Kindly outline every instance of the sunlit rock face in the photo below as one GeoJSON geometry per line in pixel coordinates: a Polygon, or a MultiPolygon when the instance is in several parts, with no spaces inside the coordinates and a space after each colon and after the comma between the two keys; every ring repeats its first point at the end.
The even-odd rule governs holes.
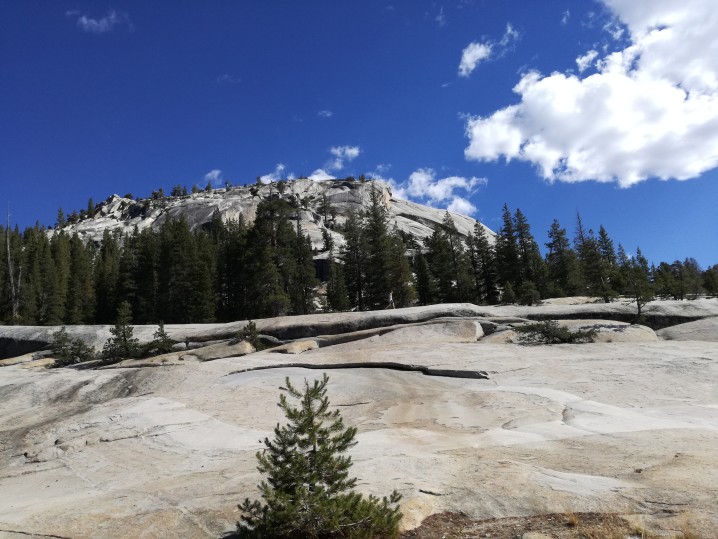
{"type": "MultiPolygon", "coordinates": [[[[393,197],[390,185],[378,180],[364,182],[343,180],[317,181],[302,179],[284,182],[203,191],[185,196],[135,200],[113,195],[100,205],[95,216],[64,227],[71,234],[75,232],[85,240],[100,241],[106,229],[131,233],[136,226],[139,231],[149,228],[158,228],[166,219],[183,217],[193,230],[203,226],[209,226],[214,210],[218,211],[223,221],[243,217],[246,222],[253,222],[259,202],[273,196],[280,196],[297,209],[293,218],[300,223],[302,229],[311,239],[313,248],[321,253],[324,244],[321,232],[325,229],[329,231],[337,247],[343,246],[344,238],[334,227],[344,223],[351,212],[358,212],[369,208],[372,187],[378,191],[380,202],[387,210],[391,227],[395,225],[401,231],[410,234],[420,241],[432,234],[435,227],[443,221],[446,211],[393,197]],[[336,214],[323,216],[324,197],[336,214]]],[[[463,215],[452,213],[451,215],[460,234],[465,235],[474,230],[475,220],[463,215]]],[[[492,243],[496,233],[482,225],[492,243]]]]}
{"type": "MultiPolygon", "coordinates": [[[[257,320],[258,332],[288,341],[257,352],[231,338],[244,323],[166,326],[167,332],[182,344],[207,344],[202,348],[187,347],[159,356],[95,368],[46,368],[49,358],[22,357],[0,362],[0,537],[218,538],[232,532],[240,515],[236,506],[248,497],[256,500],[261,479],[255,456],[278,423],[287,423],[276,403],[288,376],[296,386],[328,374],[331,408],[339,410],[346,424],[357,427],[357,445],[349,451],[361,493],[383,496],[396,489],[402,494],[403,527],[412,528],[429,515],[450,510],[478,519],[589,511],[620,512],[646,527],[676,530],[687,522],[704,537],[717,537],[718,425],[715,384],[718,347],[714,341],[692,339],[694,335],[707,336],[718,311],[718,300],[653,302],[648,306],[654,321],[699,319],[671,327],[673,340],[659,340],[650,328],[616,321],[628,306],[603,311],[598,304],[484,307],[467,304],[449,304],[355,313],[328,313],[257,320]],[[511,333],[531,319],[556,319],[573,329],[597,329],[597,343],[525,346],[510,342],[511,333]]],[[[0,337],[42,341],[48,328],[0,327],[0,337]]],[[[67,332],[90,343],[110,334],[108,326],[72,326],[67,332]]],[[[135,335],[144,343],[157,326],[135,326],[135,335]]]]}

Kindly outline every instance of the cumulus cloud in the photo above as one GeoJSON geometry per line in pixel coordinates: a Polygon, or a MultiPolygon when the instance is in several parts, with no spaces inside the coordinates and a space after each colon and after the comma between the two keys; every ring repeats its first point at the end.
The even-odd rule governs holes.
{"type": "Polygon", "coordinates": [[[66,12],[67,17],[77,17],[76,25],[87,33],[101,34],[109,32],[116,26],[127,25],[129,29],[133,29],[132,24],[127,14],[111,10],[104,17],[97,19],[92,18],[85,15],[80,15],[80,12],[75,10],[66,12]]]}
{"type": "Polygon", "coordinates": [[[434,207],[445,207],[450,211],[470,215],[475,213],[477,209],[467,198],[479,187],[487,184],[486,178],[451,176],[443,178],[437,178],[436,172],[430,168],[420,168],[413,172],[407,181],[403,183],[373,175],[374,179],[382,179],[391,185],[394,196],[400,198],[418,201],[434,207]]]}
{"type": "Polygon", "coordinates": [[[324,118],[330,118],[333,116],[333,112],[331,110],[323,109],[325,110],[320,110],[317,114],[319,117],[324,118]]]}
{"type": "Polygon", "coordinates": [[[260,181],[264,184],[268,184],[272,182],[277,182],[284,179],[288,179],[290,180],[294,179],[294,174],[286,174],[286,166],[279,162],[276,166],[274,171],[266,174],[259,177],[260,181]]]}
{"type": "Polygon", "coordinates": [[[469,117],[466,124],[466,134],[470,142],[464,154],[470,160],[487,161],[519,159],[534,164],[545,179],[572,182],[591,180],[611,182],[627,187],[649,178],[687,180],[718,166],[718,32],[718,13],[713,0],[687,0],[683,2],[636,2],[632,0],[603,0],[616,17],[614,28],[625,28],[629,39],[621,50],[591,58],[591,51],[577,60],[579,68],[594,61],[598,71],[585,77],[556,72],[546,76],[533,72],[524,75],[513,90],[521,100],[486,117],[469,117]]]}
{"type": "Polygon", "coordinates": [[[309,179],[315,181],[324,181],[336,179],[336,178],[321,168],[316,170],[310,175],[309,174],[309,179]]]}
{"type": "Polygon", "coordinates": [[[204,175],[204,180],[211,183],[211,184],[216,186],[222,184],[224,181],[222,177],[222,170],[218,169],[214,169],[204,175]]]}
{"type": "Polygon", "coordinates": [[[338,171],[344,168],[345,163],[354,160],[362,152],[358,146],[339,146],[330,148],[330,153],[335,157],[324,166],[331,171],[338,171]]]}
{"type": "Polygon", "coordinates": [[[581,72],[585,71],[594,61],[598,56],[598,52],[595,50],[590,50],[584,55],[580,56],[576,58],[576,62],[580,73],[581,72]]]}
{"type": "Polygon", "coordinates": [[[569,10],[568,9],[564,11],[562,15],[561,24],[564,25],[568,24],[571,15],[569,10]]]}
{"type": "Polygon", "coordinates": [[[472,42],[462,51],[462,55],[459,67],[459,75],[463,77],[468,77],[474,70],[480,62],[487,59],[491,56],[492,46],[490,43],[486,43],[472,42]]]}
{"type": "Polygon", "coordinates": [[[466,199],[459,197],[454,197],[451,202],[447,207],[447,209],[449,212],[461,214],[470,216],[474,214],[477,210],[476,206],[466,199]]]}

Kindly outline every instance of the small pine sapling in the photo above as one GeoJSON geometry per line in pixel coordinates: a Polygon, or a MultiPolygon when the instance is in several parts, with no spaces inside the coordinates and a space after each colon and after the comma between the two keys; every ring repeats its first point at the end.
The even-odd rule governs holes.
{"type": "Polygon", "coordinates": [[[247,324],[238,332],[236,338],[241,341],[246,341],[250,343],[257,351],[261,350],[265,347],[261,341],[255,322],[250,319],[247,324]]]}
{"type": "Polygon", "coordinates": [[[160,320],[157,331],[153,335],[153,339],[151,343],[151,349],[158,354],[163,354],[171,352],[175,343],[166,332],[164,326],[164,322],[160,320]]]}
{"type": "Polygon", "coordinates": [[[68,334],[64,326],[58,331],[53,334],[53,342],[51,346],[52,355],[55,359],[54,367],[62,367],[79,363],[93,359],[94,355],[93,349],[86,344],[82,339],[76,338],[71,338],[68,334]]]}
{"type": "Polygon", "coordinates": [[[354,491],[357,479],[348,477],[352,459],[344,454],[355,445],[356,428],[345,426],[338,410],[330,411],[326,387],[329,379],[325,373],[322,380],[316,380],[311,384],[305,380],[303,392],[296,389],[287,378],[285,392],[299,401],[299,408],[291,405],[283,393],[278,404],[289,422],[284,426],[276,425],[273,440],[264,439],[265,449],[257,454],[258,470],[267,476],[267,480],[260,483],[259,487],[264,503],[247,499],[239,507],[244,513],[238,527],[238,537],[257,538],[397,538],[399,522],[402,516],[398,505],[401,495],[395,491],[387,498],[366,497],[354,491]]]}
{"type": "Polygon", "coordinates": [[[113,336],[108,339],[103,347],[102,354],[105,361],[110,363],[129,358],[136,358],[139,354],[139,340],[133,337],[132,317],[131,306],[127,301],[123,301],[118,308],[116,323],[114,327],[109,330],[113,336]]]}

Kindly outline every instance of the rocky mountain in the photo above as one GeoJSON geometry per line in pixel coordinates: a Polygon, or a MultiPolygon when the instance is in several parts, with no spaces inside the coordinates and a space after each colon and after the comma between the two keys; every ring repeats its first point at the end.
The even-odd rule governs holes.
{"type": "MultiPolygon", "coordinates": [[[[369,206],[371,189],[375,188],[379,191],[381,203],[387,208],[390,223],[396,225],[400,231],[411,234],[420,241],[431,235],[435,227],[442,222],[446,211],[393,197],[389,184],[376,180],[364,182],[347,180],[316,181],[304,179],[277,183],[217,189],[178,196],[132,199],[113,195],[97,206],[94,217],[87,217],[64,227],[67,232],[74,233],[87,240],[100,241],[106,229],[131,233],[136,226],[140,230],[159,227],[166,219],[183,217],[193,229],[207,225],[211,220],[214,211],[218,210],[223,220],[236,219],[241,215],[248,223],[254,220],[258,204],[264,199],[274,196],[281,196],[297,208],[302,229],[309,235],[314,249],[321,251],[323,245],[322,230],[328,230],[338,247],[344,243],[343,236],[334,228],[344,223],[351,212],[365,209],[369,206]],[[330,205],[331,210],[324,213],[325,199],[330,205]]],[[[452,217],[459,232],[464,236],[474,230],[475,219],[452,212],[452,217]]],[[[494,241],[495,233],[482,224],[490,242],[494,241]]]]}

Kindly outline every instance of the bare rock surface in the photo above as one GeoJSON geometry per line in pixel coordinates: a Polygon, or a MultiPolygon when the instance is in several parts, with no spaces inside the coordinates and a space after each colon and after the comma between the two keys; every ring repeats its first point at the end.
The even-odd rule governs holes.
{"type": "MultiPolygon", "coordinates": [[[[96,216],[64,227],[69,234],[76,233],[83,239],[99,242],[105,230],[131,233],[136,226],[139,230],[156,229],[168,219],[184,218],[193,230],[210,224],[214,211],[218,212],[224,222],[241,217],[248,223],[253,222],[260,202],[273,196],[280,196],[299,209],[296,215],[305,234],[309,235],[313,248],[321,251],[324,247],[322,232],[326,229],[338,247],[344,244],[344,237],[333,229],[333,224],[343,224],[350,213],[369,208],[371,188],[375,187],[379,194],[380,203],[386,208],[390,224],[420,240],[431,235],[437,225],[441,224],[446,211],[392,197],[391,186],[385,182],[377,180],[366,182],[339,180],[318,182],[306,179],[288,181],[281,193],[276,183],[269,185],[237,187],[200,192],[184,196],[169,197],[163,200],[135,200],[114,195],[99,205],[96,216]],[[321,208],[325,196],[337,216],[326,223],[321,208]]],[[[472,232],[476,221],[464,215],[452,213],[458,232],[465,236],[472,232]]],[[[482,225],[490,242],[494,241],[495,233],[482,225]]]]}
{"type": "Polygon", "coordinates": [[[307,351],[318,348],[319,346],[316,340],[313,340],[300,340],[273,348],[272,350],[273,352],[289,354],[300,354],[307,351]]]}
{"type": "MultiPolygon", "coordinates": [[[[239,516],[236,505],[246,497],[256,497],[259,478],[254,455],[282,417],[276,402],[286,376],[297,382],[330,373],[330,402],[341,410],[347,424],[358,426],[358,444],[351,452],[360,491],[384,496],[396,487],[404,496],[405,527],[415,526],[428,515],[444,511],[463,512],[473,519],[571,511],[619,511],[651,518],[690,508],[717,527],[718,441],[718,345],[712,342],[680,341],[605,342],[579,345],[527,346],[487,343],[478,315],[509,318],[541,314],[533,309],[460,306],[466,317],[394,329],[365,339],[305,350],[299,357],[265,351],[206,362],[185,360],[141,368],[116,368],[111,370],[31,369],[9,366],[0,369],[0,532],[72,537],[217,537],[232,529],[239,516]]],[[[314,334],[341,325],[356,329],[368,315],[383,323],[401,315],[410,320],[427,316],[418,309],[410,312],[348,313],[333,321],[323,314],[307,331],[314,334]]],[[[290,322],[278,320],[256,322],[261,331],[290,322]]],[[[174,329],[189,332],[208,328],[174,329]]]]}
{"type": "MultiPolygon", "coordinates": [[[[637,308],[622,302],[615,303],[532,306],[479,306],[467,303],[447,304],[363,312],[330,313],[255,320],[259,332],[281,340],[307,339],[321,336],[340,335],[365,330],[430,321],[442,318],[470,318],[480,320],[485,333],[489,333],[496,324],[545,319],[595,319],[634,322],[637,308]]],[[[645,309],[646,325],[655,329],[710,317],[718,317],[718,298],[689,301],[657,301],[649,303],[645,309]]],[[[52,341],[52,334],[61,327],[11,326],[0,326],[0,359],[13,357],[47,348],[52,341]]],[[[204,342],[234,337],[248,322],[240,321],[231,323],[177,325],[168,323],[164,329],[172,339],[182,342],[204,342]]],[[[72,338],[81,338],[85,343],[99,351],[110,336],[110,325],[68,326],[67,331],[72,338]]],[[[157,325],[134,326],[134,335],[143,343],[151,341],[157,325]]]]}
{"type": "Polygon", "coordinates": [[[657,331],[658,337],[669,340],[689,340],[713,342],[718,342],[718,316],[676,325],[657,331]]]}

